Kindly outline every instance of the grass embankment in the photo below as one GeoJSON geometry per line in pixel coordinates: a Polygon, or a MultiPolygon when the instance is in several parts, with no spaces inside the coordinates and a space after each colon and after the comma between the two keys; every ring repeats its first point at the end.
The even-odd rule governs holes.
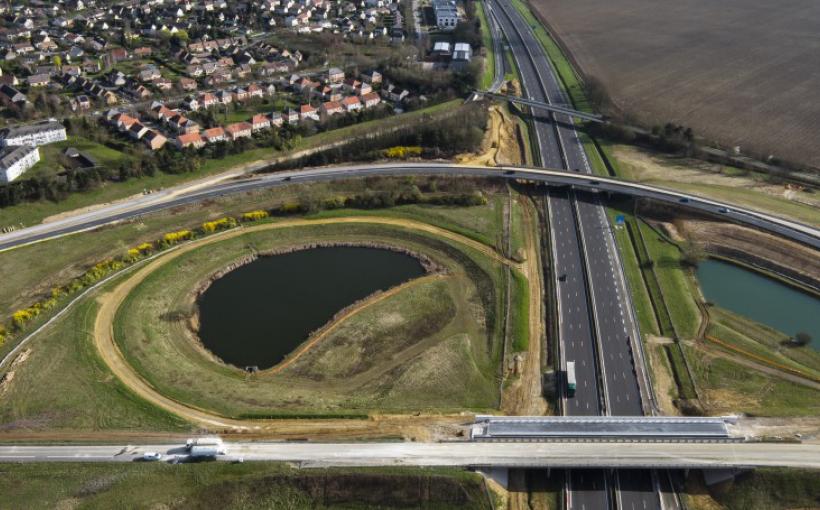
{"type": "Polygon", "coordinates": [[[475,2],[476,11],[480,19],[482,43],[485,50],[485,56],[480,84],[481,90],[488,90],[492,84],[495,76],[495,61],[496,57],[491,30],[488,17],[484,8],[484,2],[475,2]]]}
{"type": "MultiPolygon", "coordinates": [[[[3,287],[6,292],[0,293],[0,323],[15,311],[28,306],[52,288],[65,283],[102,259],[122,254],[131,246],[156,239],[166,232],[183,228],[195,228],[207,219],[239,214],[249,210],[277,207],[285,203],[298,203],[302,197],[309,196],[318,199],[326,197],[342,197],[394,188],[400,184],[414,183],[423,188],[440,187],[438,194],[448,195],[447,180],[420,178],[357,179],[336,182],[285,186],[239,195],[220,198],[143,216],[137,220],[123,224],[104,227],[88,232],[0,252],[0,262],[3,268],[3,287]]],[[[372,210],[343,210],[346,215],[377,215],[408,218],[442,227],[491,246],[498,246],[501,231],[498,212],[506,198],[506,190],[499,196],[489,188],[487,205],[470,207],[423,205],[412,205],[372,210]]],[[[335,213],[328,211],[315,215],[319,217],[335,213]]]]}
{"type": "MultiPolygon", "coordinates": [[[[30,344],[31,354],[28,360],[15,369],[15,378],[8,386],[0,416],[0,427],[12,430],[22,427],[28,430],[113,430],[120,429],[147,430],[177,430],[182,424],[150,407],[124,390],[119,392],[117,380],[99,361],[90,343],[92,327],[86,323],[93,318],[95,308],[85,304],[72,310],[30,344]]],[[[9,270],[4,281],[10,291],[2,295],[6,309],[11,310],[18,295],[33,297],[21,303],[28,304],[37,298],[26,289],[31,288],[47,290],[68,280],[102,258],[120,254],[133,244],[161,237],[162,233],[179,228],[198,226],[204,220],[244,211],[264,205],[268,207],[291,201],[305,192],[301,186],[289,187],[214,201],[147,216],[139,222],[113,226],[1,253],[0,260],[9,270]]],[[[413,209],[415,219],[461,232],[472,232],[472,239],[496,237],[498,201],[491,195],[487,205],[470,207],[416,206],[395,209],[413,209]]],[[[320,184],[311,186],[314,193],[336,196],[366,188],[379,189],[381,184],[372,180],[356,180],[330,185],[320,184]]],[[[389,208],[378,210],[384,216],[404,217],[404,212],[389,208]]],[[[3,348],[4,353],[14,345],[8,341],[3,348]]],[[[500,303],[494,313],[500,317],[500,303]]],[[[419,179],[418,184],[428,183],[426,179],[419,179]]],[[[501,196],[506,200],[506,190],[501,196]]]]}
{"type": "Polygon", "coordinates": [[[12,508],[208,508],[241,509],[262,508],[284,508],[295,510],[320,508],[361,509],[423,508],[428,509],[490,509],[480,476],[473,473],[452,469],[391,468],[387,469],[332,469],[298,470],[283,464],[261,462],[244,464],[204,463],[172,466],[164,464],[80,464],[46,463],[5,464],[0,469],[0,491],[3,495],[3,505],[12,508]]]}
{"type": "MultiPolygon", "coordinates": [[[[710,321],[706,332],[708,336],[748,354],[748,358],[753,361],[760,361],[773,367],[796,372],[820,381],[820,353],[809,345],[798,347],[790,344],[790,336],[719,307],[714,306],[709,308],[710,321]]],[[[727,350],[734,355],[738,355],[739,351],[727,350]]],[[[720,344],[712,342],[717,347],[723,348],[720,344]]]]}
{"type": "Polygon", "coordinates": [[[158,173],[153,177],[133,179],[123,183],[106,183],[96,189],[86,192],[74,192],[61,202],[42,201],[26,203],[0,209],[0,227],[23,224],[27,226],[39,223],[46,217],[98,204],[106,203],[142,193],[144,189],[153,189],[166,188],[258,163],[286,156],[303,151],[403,126],[415,121],[420,121],[427,116],[446,115],[463,104],[463,100],[453,100],[426,108],[383,119],[375,120],[320,133],[307,138],[296,140],[293,148],[289,151],[278,152],[271,148],[257,148],[223,158],[205,160],[201,168],[195,172],[184,174],[172,174],[158,173]]]}
{"type": "Polygon", "coordinates": [[[59,327],[53,327],[43,332],[31,349],[27,360],[14,369],[15,376],[2,393],[0,411],[0,430],[8,432],[43,429],[88,431],[111,430],[128,430],[134,432],[163,431],[188,431],[190,426],[178,418],[150,405],[130,392],[114,375],[98,356],[92,335],[97,306],[93,301],[87,300],[62,319],[59,327]]]}
{"type": "Polygon", "coordinates": [[[501,279],[501,267],[473,249],[428,235],[385,226],[363,224],[301,227],[250,233],[191,251],[170,263],[159,267],[131,292],[117,313],[114,323],[115,337],[124,356],[153,387],[170,398],[232,417],[251,417],[366,414],[374,410],[400,412],[425,409],[452,410],[467,408],[488,409],[497,404],[496,373],[500,350],[500,300],[497,292],[501,279]],[[408,288],[350,317],[319,346],[279,373],[261,373],[250,378],[242,370],[215,362],[188,338],[186,319],[171,321],[159,319],[170,310],[187,317],[192,313],[191,289],[210,274],[253,249],[261,251],[294,245],[335,240],[359,242],[391,243],[428,255],[449,269],[447,277],[408,288]],[[368,345],[380,346],[375,352],[368,345]],[[453,385],[454,379],[464,383],[453,385]]]}
{"type": "MultiPolygon", "coordinates": [[[[820,471],[776,468],[761,468],[739,474],[735,480],[709,488],[708,493],[715,502],[727,509],[762,510],[779,510],[803,508],[816,508],[820,502],[820,471]]],[[[686,496],[688,506],[694,510],[710,507],[698,505],[699,497],[694,495],[702,492],[701,473],[692,473],[687,483],[687,491],[692,495],[686,496]]]]}

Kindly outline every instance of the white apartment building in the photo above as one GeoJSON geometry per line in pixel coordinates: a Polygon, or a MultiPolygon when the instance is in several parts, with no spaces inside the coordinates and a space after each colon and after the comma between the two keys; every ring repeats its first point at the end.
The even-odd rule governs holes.
{"type": "Polygon", "coordinates": [[[3,147],[25,145],[37,146],[66,140],[67,138],[65,127],[60,123],[55,120],[51,120],[34,124],[6,128],[0,131],[0,143],[3,147]]]}
{"type": "Polygon", "coordinates": [[[8,146],[0,150],[0,183],[8,183],[13,181],[37,163],[40,159],[39,150],[37,147],[29,145],[22,145],[20,146],[8,146]]]}

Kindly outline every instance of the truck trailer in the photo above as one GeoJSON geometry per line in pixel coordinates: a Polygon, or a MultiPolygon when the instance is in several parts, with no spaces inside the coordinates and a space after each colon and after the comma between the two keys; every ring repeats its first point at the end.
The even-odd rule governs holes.
{"type": "Polygon", "coordinates": [[[575,361],[568,361],[566,365],[567,397],[573,397],[575,393],[576,389],[575,361]]]}

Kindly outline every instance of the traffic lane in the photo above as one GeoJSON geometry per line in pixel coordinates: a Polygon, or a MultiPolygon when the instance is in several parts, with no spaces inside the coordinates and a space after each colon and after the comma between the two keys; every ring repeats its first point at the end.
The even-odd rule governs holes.
{"type": "Polygon", "coordinates": [[[586,510],[598,510],[611,507],[606,471],[597,469],[574,469],[569,472],[567,488],[567,507],[571,509],[586,510]]]}
{"type": "MultiPolygon", "coordinates": [[[[575,361],[577,386],[574,396],[570,397],[564,393],[564,414],[578,416],[592,416],[601,414],[598,384],[598,369],[595,358],[595,345],[590,320],[590,314],[584,270],[581,261],[580,242],[573,215],[571,202],[565,193],[551,192],[549,196],[549,204],[550,225],[554,250],[555,277],[559,300],[559,331],[564,361],[575,361]]],[[[561,387],[566,389],[565,383],[561,387]]]]}
{"type": "Polygon", "coordinates": [[[630,338],[637,338],[629,309],[630,297],[622,287],[618,278],[621,268],[608,238],[612,235],[608,221],[599,204],[589,201],[589,195],[577,194],[576,205],[585,241],[585,251],[594,298],[593,302],[598,336],[601,347],[601,364],[604,368],[608,410],[608,414],[623,416],[638,416],[643,414],[640,388],[630,338]]]}
{"type": "Polygon", "coordinates": [[[615,476],[617,487],[616,495],[619,510],[649,510],[662,508],[659,491],[655,485],[652,471],[645,470],[622,469],[615,472],[615,476]]]}

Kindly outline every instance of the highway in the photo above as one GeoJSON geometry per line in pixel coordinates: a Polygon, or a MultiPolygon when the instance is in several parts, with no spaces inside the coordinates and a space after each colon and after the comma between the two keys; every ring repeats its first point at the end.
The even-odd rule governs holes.
{"type": "MultiPolygon", "coordinates": [[[[244,442],[226,443],[227,455],[222,459],[231,460],[240,457],[247,461],[276,461],[297,463],[304,467],[349,466],[429,466],[535,468],[692,468],[769,467],[820,468],[820,445],[775,443],[596,443],[574,442],[552,443],[475,443],[471,442],[427,443],[408,442],[396,443],[269,443],[244,442]]],[[[183,445],[156,444],[135,446],[121,445],[41,445],[0,446],[0,462],[133,462],[144,452],[153,451],[162,453],[166,457],[186,454],[183,445]]]]}
{"type": "MultiPolygon", "coordinates": [[[[632,319],[632,306],[604,209],[593,194],[569,192],[549,192],[548,205],[555,275],[557,288],[561,366],[575,360],[578,387],[574,396],[562,398],[565,415],[642,415],[650,393],[641,391],[641,371],[633,368],[643,364],[642,356],[636,362],[630,338],[640,341],[637,325],[632,319]]],[[[559,82],[546,53],[530,27],[518,11],[504,0],[497,0],[503,14],[501,25],[516,60],[527,99],[565,109],[574,108],[559,82]]],[[[592,171],[570,115],[553,112],[533,119],[542,165],[590,175],[592,171]]],[[[583,509],[612,507],[609,486],[610,480],[603,471],[582,472],[572,471],[567,480],[567,507],[583,509]]],[[[660,500],[649,472],[627,472],[613,475],[618,508],[661,508],[660,500]]]]}

